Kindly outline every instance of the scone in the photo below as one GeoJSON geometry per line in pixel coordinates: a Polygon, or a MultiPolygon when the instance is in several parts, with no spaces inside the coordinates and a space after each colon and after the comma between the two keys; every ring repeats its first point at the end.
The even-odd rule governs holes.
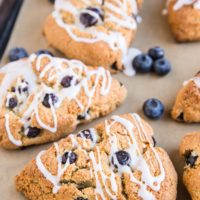
{"type": "Polygon", "coordinates": [[[65,199],[70,200],[159,200],[176,200],[177,175],[174,168],[166,152],[161,147],[155,147],[155,141],[153,138],[153,132],[151,127],[136,114],[125,114],[120,116],[117,115],[108,120],[97,125],[93,128],[81,131],[76,135],[70,135],[66,138],[55,144],[48,150],[40,152],[37,157],[28,163],[20,174],[16,178],[16,187],[18,191],[23,193],[29,200],[41,200],[45,199],[52,200],[61,200],[65,199]]]}
{"type": "Polygon", "coordinates": [[[176,40],[179,42],[195,41],[200,40],[200,0],[168,0],[167,11],[168,9],[168,20],[171,27],[172,32],[176,40]]]}
{"type": "Polygon", "coordinates": [[[26,146],[44,143],[56,140],[73,131],[78,124],[90,121],[94,119],[107,114],[114,110],[126,97],[127,91],[125,87],[119,82],[111,77],[110,72],[101,67],[88,67],[81,62],[76,60],[69,60],[60,58],[52,57],[46,54],[37,55],[33,53],[29,58],[14,62],[7,65],[0,69],[0,146],[10,149],[14,149],[26,146]]]}
{"type": "Polygon", "coordinates": [[[142,0],[55,0],[55,9],[46,19],[43,32],[49,44],[65,54],[67,58],[80,60],[85,63],[92,66],[102,66],[113,70],[122,70],[122,58],[127,54],[127,50],[136,34],[137,24],[136,20],[138,12],[138,8],[142,0]]]}
{"type": "Polygon", "coordinates": [[[193,78],[189,80],[184,82],[183,87],[178,93],[175,103],[172,110],[172,118],[178,121],[182,121],[190,123],[194,122],[199,123],[200,121],[200,72],[198,72],[193,78]]]}
{"type": "Polygon", "coordinates": [[[194,133],[187,134],[183,139],[180,146],[180,152],[181,156],[183,156],[185,160],[185,164],[183,178],[184,183],[191,196],[192,200],[200,200],[200,132],[192,132],[194,133]]]}

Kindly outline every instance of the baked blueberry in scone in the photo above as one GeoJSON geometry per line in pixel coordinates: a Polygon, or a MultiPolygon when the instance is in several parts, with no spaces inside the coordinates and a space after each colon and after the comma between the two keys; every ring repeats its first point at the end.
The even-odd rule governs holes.
{"type": "Polygon", "coordinates": [[[167,0],[168,21],[171,27],[172,32],[176,40],[179,42],[195,41],[200,40],[200,0],[167,0]]]}
{"type": "Polygon", "coordinates": [[[178,121],[181,121],[190,123],[194,122],[199,123],[200,121],[200,73],[198,72],[195,76],[187,81],[185,81],[182,88],[178,93],[176,98],[175,103],[172,110],[172,118],[178,121]]]}
{"type": "Polygon", "coordinates": [[[55,9],[47,18],[44,25],[44,34],[49,44],[65,54],[67,58],[80,60],[89,65],[94,66],[102,66],[108,68],[113,71],[122,70],[122,58],[127,54],[127,50],[135,36],[137,28],[137,20],[138,10],[143,0],[68,0],[55,0],[55,9]]]}
{"type": "Polygon", "coordinates": [[[74,130],[78,124],[90,121],[94,119],[107,114],[114,110],[125,99],[127,92],[125,87],[116,80],[112,78],[110,72],[102,67],[88,67],[81,62],[76,60],[70,60],[53,57],[47,54],[33,54],[28,58],[10,63],[0,69],[0,146],[10,149],[20,148],[20,147],[44,143],[56,140],[74,130]]]}
{"type": "Polygon", "coordinates": [[[180,153],[183,158],[184,158],[185,162],[185,164],[183,176],[183,181],[185,185],[191,196],[192,200],[199,200],[200,198],[200,144],[200,132],[194,132],[186,135],[182,140],[180,146],[180,153]]]}
{"type": "Polygon", "coordinates": [[[23,193],[30,200],[54,199],[59,200],[65,199],[70,200],[132,200],[176,200],[177,175],[167,153],[162,148],[154,146],[153,131],[151,127],[136,114],[125,114],[123,115],[116,115],[92,128],[80,132],[76,135],[70,135],[64,139],[56,143],[46,151],[40,152],[37,157],[28,163],[22,171],[16,178],[16,186],[18,191],[23,193]]]}

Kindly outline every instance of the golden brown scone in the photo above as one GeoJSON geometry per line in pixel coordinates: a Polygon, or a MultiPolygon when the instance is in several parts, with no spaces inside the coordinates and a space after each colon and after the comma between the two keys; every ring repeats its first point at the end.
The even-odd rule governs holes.
{"type": "Polygon", "coordinates": [[[67,58],[80,60],[85,63],[92,66],[102,66],[111,69],[113,72],[117,70],[122,70],[122,59],[135,36],[137,27],[136,18],[140,5],[141,7],[142,0],[128,0],[124,1],[118,0],[98,0],[100,1],[92,0],[88,1],[82,0],[56,0],[54,10],[47,18],[45,22],[43,32],[49,44],[65,54],[67,58]]]}
{"type": "Polygon", "coordinates": [[[180,145],[180,152],[181,156],[183,156],[185,160],[185,164],[183,178],[184,183],[192,198],[192,200],[200,200],[200,132],[194,132],[186,135],[183,139],[180,145]]]}
{"type": "Polygon", "coordinates": [[[8,64],[0,70],[0,131],[0,146],[10,149],[14,149],[26,146],[43,143],[56,140],[73,131],[78,124],[88,122],[94,119],[107,114],[114,110],[125,99],[127,92],[126,88],[119,82],[111,77],[110,72],[101,67],[88,67],[79,61],[52,57],[46,54],[37,55],[33,53],[29,58],[8,64]]]}
{"type": "Polygon", "coordinates": [[[120,116],[114,116],[110,119],[97,125],[93,128],[79,132],[77,135],[71,135],[55,144],[48,150],[40,152],[37,157],[27,164],[23,170],[16,178],[16,186],[18,191],[23,193],[29,200],[41,200],[45,199],[52,200],[61,200],[67,198],[67,200],[140,200],[176,200],[177,175],[167,153],[161,147],[155,147],[155,139],[153,139],[153,131],[151,127],[136,114],[125,114],[120,116]]]}
{"type": "Polygon", "coordinates": [[[195,41],[200,40],[200,1],[198,0],[194,0],[189,2],[188,0],[169,0],[168,3],[167,10],[168,8],[168,20],[171,27],[172,32],[177,42],[184,42],[195,41]]]}
{"type": "Polygon", "coordinates": [[[178,93],[176,98],[175,103],[172,110],[172,118],[178,121],[183,121],[189,123],[197,122],[196,123],[200,122],[200,73],[197,73],[194,78],[184,82],[183,87],[178,93]]]}

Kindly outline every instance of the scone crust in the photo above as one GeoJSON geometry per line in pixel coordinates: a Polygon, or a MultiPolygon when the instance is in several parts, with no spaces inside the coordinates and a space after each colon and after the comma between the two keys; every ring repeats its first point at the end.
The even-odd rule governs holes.
{"type": "Polygon", "coordinates": [[[183,7],[177,10],[174,10],[174,6],[177,0],[172,0],[169,2],[168,9],[168,19],[171,29],[172,32],[177,42],[184,42],[199,41],[200,39],[200,10],[198,9],[194,9],[192,5],[183,6],[183,7]]]}
{"type": "MultiPolygon", "coordinates": [[[[178,93],[176,98],[175,103],[172,110],[172,118],[178,121],[182,121],[190,123],[196,123],[200,122],[200,89],[197,85],[193,80],[190,81],[185,85],[183,87],[178,93]]],[[[200,73],[199,73],[193,78],[200,78],[200,73]]]]}
{"type": "MultiPolygon", "coordinates": [[[[17,149],[26,146],[40,144],[57,140],[62,137],[74,131],[78,124],[88,122],[94,119],[107,114],[111,112],[118,106],[119,106],[126,97],[127,91],[124,85],[123,85],[115,79],[111,78],[112,81],[109,92],[105,95],[101,95],[101,87],[102,81],[100,80],[93,96],[92,95],[91,103],[90,107],[88,111],[90,116],[88,119],[77,119],[81,112],[80,108],[76,102],[77,101],[64,99],[61,104],[56,110],[57,122],[57,128],[56,132],[51,132],[43,127],[39,124],[35,114],[31,116],[31,127],[36,127],[41,129],[41,134],[34,138],[29,138],[22,134],[22,129],[23,125],[20,120],[21,120],[21,115],[13,111],[8,109],[5,105],[5,99],[0,114],[0,125],[1,129],[0,136],[0,146],[9,149],[17,149]],[[15,139],[21,141],[23,145],[17,146],[12,143],[8,136],[5,124],[5,114],[8,113],[9,117],[9,127],[12,134],[15,139]]],[[[51,127],[55,126],[52,113],[50,108],[46,108],[42,103],[38,103],[38,112],[41,119],[43,123],[47,124],[51,127]]],[[[86,105],[88,101],[88,97],[82,88],[77,96],[82,105],[86,105]]],[[[41,62],[41,66],[45,67],[49,63],[48,58],[44,57],[41,62]]],[[[0,81],[3,81],[4,74],[0,73],[0,81]]],[[[44,77],[43,80],[47,84],[49,84],[46,77],[44,77]]],[[[37,72],[36,67],[35,72],[39,78],[40,73],[37,72]]],[[[33,62],[33,68],[37,66],[33,62]]],[[[96,79],[90,81],[90,85],[96,79]]],[[[25,79],[29,80],[29,77],[25,77],[25,79]]],[[[95,69],[88,67],[89,70],[95,69]]]]}
{"type": "MultiPolygon", "coordinates": [[[[76,152],[80,158],[76,163],[71,165],[68,170],[63,176],[65,180],[64,183],[56,195],[52,193],[52,184],[46,179],[38,168],[35,159],[30,162],[18,176],[16,176],[16,189],[21,192],[29,199],[34,200],[47,199],[51,200],[55,199],[60,200],[67,195],[69,200],[73,200],[78,197],[82,197],[89,200],[95,200],[95,187],[96,183],[93,175],[91,179],[90,173],[83,154],[76,149],[74,152],[76,152]],[[83,188],[78,189],[82,183],[83,188]]],[[[156,200],[176,200],[177,175],[168,155],[161,147],[154,147],[154,148],[162,163],[165,173],[165,177],[160,186],[160,188],[157,192],[150,189],[156,200]]],[[[130,180],[129,175],[125,173],[122,179],[117,174],[116,180],[118,187],[117,200],[142,200],[138,195],[138,186],[130,180]]],[[[98,146],[100,151],[103,166],[102,169],[105,174],[110,174],[109,170],[108,160],[110,145],[107,140],[110,136],[106,136],[105,123],[101,123],[94,127],[100,137],[99,140],[94,148],[94,152],[96,152],[98,146]]],[[[44,164],[51,173],[56,173],[55,147],[53,146],[43,155],[42,160],[44,164]]],[[[126,146],[126,138],[123,134],[125,130],[120,124],[116,124],[113,130],[117,136],[117,140],[119,140],[121,148],[126,146]]],[[[143,119],[141,122],[150,140],[151,145],[153,144],[153,140],[151,138],[153,133],[151,128],[143,119]]],[[[69,136],[68,138],[62,140],[57,144],[61,149],[72,148],[69,136]]],[[[154,156],[151,160],[154,167],[154,172],[157,176],[160,173],[159,166],[154,156]]],[[[141,142],[139,132],[135,131],[134,133],[140,149],[148,141],[141,142]]],[[[127,114],[120,116],[120,118],[130,120],[133,124],[137,122],[132,118],[131,114],[127,114]]],[[[105,200],[111,200],[110,196],[105,194],[105,200]]],[[[135,170],[135,175],[136,177],[140,176],[139,171],[135,170]]],[[[80,145],[82,141],[78,139],[80,145]]],[[[105,187],[111,187],[109,184],[105,187]]],[[[93,165],[90,165],[90,170],[93,165]]]]}
{"type": "MultiPolygon", "coordinates": [[[[60,51],[60,52],[64,53],[67,58],[80,60],[88,65],[95,66],[102,66],[108,69],[114,73],[117,70],[123,70],[122,61],[122,54],[121,50],[115,50],[111,49],[109,45],[105,41],[101,40],[93,43],[81,42],[75,40],[70,36],[66,30],[58,25],[56,21],[51,14],[46,18],[44,25],[43,32],[49,44],[60,51]]],[[[104,25],[96,28],[103,32],[110,32],[108,31],[113,30],[122,34],[126,42],[125,46],[129,47],[135,37],[136,33],[136,29],[131,29],[120,27],[120,25],[112,24],[112,23],[104,28],[104,25]]],[[[138,10],[142,4],[142,0],[137,0],[138,10]]],[[[113,3],[111,0],[105,0],[109,3],[113,3]]],[[[63,10],[65,16],[67,15],[67,11],[66,14],[63,10]]]]}
{"type": "Polygon", "coordinates": [[[187,165],[187,163],[185,164],[183,176],[183,181],[187,189],[191,196],[192,200],[199,200],[200,198],[200,172],[199,174],[200,168],[200,132],[193,132],[185,135],[181,142],[179,150],[181,156],[185,157],[185,156],[189,150],[191,152],[195,155],[193,156],[198,156],[198,157],[195,162],[194,166],[187,165]]]}

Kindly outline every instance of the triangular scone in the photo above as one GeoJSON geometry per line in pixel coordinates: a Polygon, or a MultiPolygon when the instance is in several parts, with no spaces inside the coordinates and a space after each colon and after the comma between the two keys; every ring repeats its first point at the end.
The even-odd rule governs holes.
{"type": "Polygon", "coordinates": [[[67,58],[80,60],[85,63],[92,66],[103,66],[115,70],[122,70],[122,59],[136,34],[137,24],[136,19],[138,12],[138,8],[141,4],[142,0],[88,0],[55,0],[55,9],[47,18],[44,25],[44,34],[49,44],[65,54],[67,58]],[[92,25],[87,24],[89,19],[93,21],[92,25]]]}
{"type": "Polygon", "coordinates": [[[200,74],[199,72],[196,76],[188,81],[184,82],[184,86],[183,87],[179,92],[176,98],[176,100],[172,110],[172,118],[179,121],[190,122],[188,123],[196,122],[200,122],[200,74]]]}
{"type": "Polygon", "coordinates": [[[194,132],[186,135],[183,139],[180,145],[180,153],[182,157],[183,155],[185,162],[185,164],[183,176],[183,181],[185,185],[191,196],[192,200],[199,200],[200,198],[200,132],[194,132]]]}
{"type": "Polygon", "coordinates": [[[168,2],[167,8],[168,12],[168,20],[171,27],[172,32],[174,35],[175,39],[179,42],[195,41],[200,40],[200,1],[198,0],[190,0],[192,1],[184,0],[167,0],[168,2]]]}
{"type": "Polygon", "coordinates": [[[66,199],[69,200],[145,200],[176,200],[177,175],[174,168],[166,152],[161,147],[155,147],[155,139],[152,138],[153,134],[152,128],[136,114],[125,114],[120,116],[117,115],[97,125],[93,128],[81,131],[76,135],[71,135],[55,144],[48,150],[40,152],[37,157],[27,164],[22,172],[16,178],[16,186],[18,191],[23,193],[28,199],[33,200],[53,199],[60,200],[66,199]]]}
{"type": "Polygon", "coordinates": [[[44,143],[56,140],[73,131],[78,124],[90,121],[94,119],[107,114],[114,110],[125,99],[127,92],[126,88],[119,82],[111,77],[110,72],[101,67],[88,67],[79,61],[75,60],[70,60],[53,57],[45,54],[39,55],[33,54],[27,59],[23,59],[9,64],[0,69],[0,146],[13,149],[31,145],[44,143]]]}

